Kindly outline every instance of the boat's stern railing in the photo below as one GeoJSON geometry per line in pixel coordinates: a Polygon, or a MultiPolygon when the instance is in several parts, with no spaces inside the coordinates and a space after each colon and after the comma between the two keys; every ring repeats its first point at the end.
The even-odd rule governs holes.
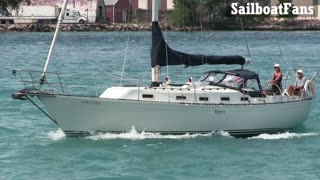
{"type": "Polygon", "coordinates": [[[314,81],[314,82],[319,80],[320,78],[320,76],[318,72],[315,72],[312,77],[311,80],[314,81]]]}

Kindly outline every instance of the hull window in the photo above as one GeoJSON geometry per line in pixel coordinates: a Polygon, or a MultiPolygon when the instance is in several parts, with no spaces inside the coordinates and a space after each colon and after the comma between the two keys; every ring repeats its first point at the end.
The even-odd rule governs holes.
{"type": "Polygon", "coordinates": [[[208,101],[210,99],[207,97],[199,97],[199,100],[202,101],[208,101]]]}
{"type": "Polygon", "coordinates": [[[151,94],[143,94],[142,97],[145,98],[153,98],[155,97],[151,94]]]}
{"type": "Polygon", "coordinates": [[[247,97],[241,97],[241,101],[249,101],[249,98],[247,97]]]}
{"type": "Polygon", "coordinates": [[[221,97],[221,101],[230,101],[230,98],[228,97],[221,97]]]}
{"type": "Polygon", "coordinates": [[[176,96],[176,100],[186,100],[186,96],[176,96]]]}

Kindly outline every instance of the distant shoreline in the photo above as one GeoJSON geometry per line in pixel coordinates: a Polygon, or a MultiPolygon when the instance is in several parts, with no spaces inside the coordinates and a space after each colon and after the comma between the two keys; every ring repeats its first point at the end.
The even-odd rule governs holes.
{"type": "MultiPolygon", "coordinates": [[[[151,31],[151,24],[143,23],[145,24],[139,24],[132,23],[128,24],[63,24],[61,27],[61,31],[66,32],[105,32],[136,31],[151,31]]],[[[293,31],[316,30],[320,30],[320,20],[292,20],[290,21],[274,22],[262,24],[249,25],[245,25],[244,29],[247,31],[293,31]]],[[[57,26],[54,24],[0,24],[0,32],[53,32],[57,26]]],[[[220,24],[216,24],[212,26],[202,28],[203,31],[221,30],[232,31],[242,30],[242,28],[239,24],[233,23],[222,23],[220,24]]],[[[162,24],[161,27],[163,30],[172,31],[183,31],[190,32],[201,31],[201,27],[190,27],[192,26],[177,27],[170,25],[166,24],[162,24]]]]}

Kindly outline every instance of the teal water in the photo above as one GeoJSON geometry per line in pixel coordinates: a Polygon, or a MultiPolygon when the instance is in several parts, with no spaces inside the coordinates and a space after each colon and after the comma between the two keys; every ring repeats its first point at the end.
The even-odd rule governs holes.
{"type": "MultiPolygon", "coordinates": [[[[23,88],[10,73],[12,69],[42,70],[50,43],[52,37],[52,33],[0,33],[0,97],[1,101],[0,116],[0,179],[189,179],[320,179],[320,164],[319,151],[320,145],[319,98],[315,100],[314,106],[306,122],[294,131],[273,135],[266,134],[246,139],[231,138],[225,131],[200,135],[182,135],[178,136],[143,133],[136,133],[134,129],[122,134],[104,134],[80,138],[68,138],[45,116],[29,103],[25,101],[15,101],[10,98],[12,93],[23,88]]],[[[150,62],[149,57],[150,43],[150,34],[143,32],[132,33],[128,39],[127,32],[110,32],[106,33],[61,33],[48,71],[66,73],[62,75],[68,92],[93,95],[101,93],[106,87],[119,83],[124,58],[126,57],[125,77],[135,79],[143,79],[147,85],[150,80],[150,62]]],[[[285,73],[289,68],[281,57],[278,45],[280,45],[284,58],[291,64],[292,68],[299,68],[299,64],[311,65],[319,64],[320,46],[320,32],[260,32],[208,32],[184,33],[168,32],[166,36],[170,45],[176,49],[188,52],[212,54],[237,54],[246,56],[247,52],[244,38],[247,39],[253,61],[247,68],[259,72],[264,83],[271,76],[273,63],[280,63],[285,73]]],[[[203,71],[214,69],[239,68],[236,66],[205,66],[186,69],[182,67],[170,67],[168,71],[174,82],[185,81],[190,75],[197,79],[203,71]]],[[[302,67],[309,77],[315,71],[320,71],[320,67],[302,67]]],[[[163,68],[163,75],[168,69],[163,68]]]]}

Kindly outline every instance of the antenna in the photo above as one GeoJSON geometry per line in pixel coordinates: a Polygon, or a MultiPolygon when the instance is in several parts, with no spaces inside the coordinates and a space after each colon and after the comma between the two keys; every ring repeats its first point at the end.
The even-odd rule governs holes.
{"type": "Polygon", "coordinates": [[[44,83],[45,79],[45,75],[47,71],[47,70],[51,57],[55,44],[58,33],[60,29],[61,24],[64,18],[64,14],[67,4],[68,0],[64,0],[62,6],[62,7],[58,20],[56,28],[52,42],[49,50],[47,58],[44,69],[42,75],[40,79],[40,84],[42,85],[44,83]]]}

